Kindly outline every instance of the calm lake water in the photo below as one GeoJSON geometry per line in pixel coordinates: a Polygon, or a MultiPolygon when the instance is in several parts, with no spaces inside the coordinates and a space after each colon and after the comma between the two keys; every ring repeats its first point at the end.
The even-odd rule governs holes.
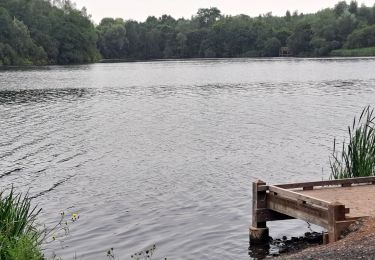
{"type": "MultiPolygon", "coordinates": [[[[248,259],[248,229],[251,216],[251,183],[258,178],[270,183],[279,183],[327,179],[330,173],[328,160],[334,137],[343,138],[346,134],[346,127],[365,105],[375,105],[375,59],[224,59],[103,64],[62,67],[57,66],[23,70],[5,70],[0,72],[0,185],[2,189],[13,184],[20,191],[29,191],[43,210],[39,220],[51,226],[58,221],[60,209],[71,215],[75,211],[81,216],[77,222],[70,225],[70,234],[44,246],[50,255],[53,251],[65,259],[106,259],[106,251],[113,246],[117,259],[129,259],[132,254],[156,244],[155,259],[248,259]]],[[[307,231],[307,224],[299,221],[270,223],[271,235],[277,237],[284,235],[301,235],[307,231]]]]}

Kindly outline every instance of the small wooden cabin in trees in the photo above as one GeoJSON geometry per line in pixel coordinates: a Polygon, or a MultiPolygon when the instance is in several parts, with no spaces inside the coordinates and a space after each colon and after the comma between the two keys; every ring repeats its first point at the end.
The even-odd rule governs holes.
{"type": "Polygon", "coordinates": [[[282,57],[288,57],[292,56],[292,54],[289,48],[290,47],[281,47],[279,51],[279,56],[282,57]]]}

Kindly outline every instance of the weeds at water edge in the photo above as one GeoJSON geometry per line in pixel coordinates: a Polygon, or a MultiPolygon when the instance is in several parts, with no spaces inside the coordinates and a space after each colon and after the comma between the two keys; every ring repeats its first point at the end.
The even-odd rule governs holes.
{"type": "Polygon", "coordinates": [[[330,159],[331,175],[331,179],[339,179],[361,177],[370,176],[374,176],[375,170],[375,121],[374,110],[367,106],[362,112],[358,120],[354,119],[352,125],[348,127],[349,143],[343,142],[341,152],[337,151],[336,139],[334,139],[333,153],[330,159]]]}

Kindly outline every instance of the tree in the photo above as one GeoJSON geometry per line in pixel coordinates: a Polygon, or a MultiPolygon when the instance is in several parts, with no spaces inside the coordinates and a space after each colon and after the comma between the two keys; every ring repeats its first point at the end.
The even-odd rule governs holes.
{"type": "Polygon", "coordinates": [[[120,58],[124,58],[126,54],[126,49],[129,43],[127,38],[126,31],[125,22],[121,19],[104,18],[101,22],[97,28],[98,34],[98,47],[104,58],[111,59],[120,58]]]}
{"type": "Polygon", "coordinates": [[[351,14],[357,14],[358,8],[358,3],[355,1],[351,1],[348,9],[351,14]]]}
{"type": "Polygon", "coordinates": [[[311,50],[311,46],[310,43],[313,33],[311,29],[311,25],[306,23],[300,23],[302,24],[298,24],[293,34],[288,38],[287,43],[288,47],[292,50],[293,53],[297,55],[303,53],[307,53],[311,50]]]}
{"type": "Polygon", "coordinates": [[[285,16],[286,21],[289,22],[291,21],[291,12],[288,10],[287,9],[285,16]]]}
{"type": "Polygon", "coordinates": [[[348,6],[346,2],[347,1],[341,1],[337,3],[334,8],[334,13],[337,15],[335,16],[340,16],[345,12],[348,10],[348,6]]]}
{"type": "Polygon", "coordinates": [[[275,37],[273,37],[269,39],[265,42],[264,52],[264,56],[271,57],[275,57],[279,55],[279,51],[281,47],[281,43],[280,40],[275,37]]]}
{"type": "Polygon", "coordinates": [[[186,57],[187,40],[187,36],[184,33],[180,32],[176,35],[177,46],[177,50],[178,56],[182,58],[186,57]]]}
{"type": "Polygon", "coordinates": [[[72,63],[91,62],[97,60],[100,56],[96,46],[97,35],[94,26],[87,15],[85,10],[81,11],[77,10],[72,2],[68,0],[58,0],[54,1],[38,0],[2,0],[0,3],[0,29],[2,36],[0,40],[2,43],[3,57],[5,53],[12,54],[13,58],[6,61],[11,61],[11,65],[15,65],[56,63],[67,64],[72,63]],[[11,52],[8,46],[11,46],[11,52]]]}
{"type": "Polygon", "coordinates": [[[375,25],[371,25],[354,31],[348,36],[348,39],[346,43],[346,47],[349,48],[361,48],[366,47],[375,46],[375,25]]]}
{"type": "Polygon", "coordinates": [[[221,11],[217,8],[215,7],[211,7],[213,8],[202,8],[198,10],[196,18],[199,22],[199,26],[202,27],[208,27],[213,25],[221,16],[221,11]]]}

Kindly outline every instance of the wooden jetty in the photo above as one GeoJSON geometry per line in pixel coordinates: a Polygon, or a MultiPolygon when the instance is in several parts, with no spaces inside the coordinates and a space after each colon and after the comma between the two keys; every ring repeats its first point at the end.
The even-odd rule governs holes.
{"type": "Polygon", "coordinates": [[[324,237],[325,243],[330,243],[339,240],[342,232],[345,229],[359,218],[370,216],[375,216],[375,177],[364,177],[360,178],[325,181],[298,183],[275,185],[268,185],[264,182],[260,180],[253,183],[253,196],[252,225],[250,228],[250,244],[261,244],[267,242],[269,235],[269,231],[266,225],[267,221],[272,221],[290,219],[300,219],[324,228],[328,231],[324,237]]]}

